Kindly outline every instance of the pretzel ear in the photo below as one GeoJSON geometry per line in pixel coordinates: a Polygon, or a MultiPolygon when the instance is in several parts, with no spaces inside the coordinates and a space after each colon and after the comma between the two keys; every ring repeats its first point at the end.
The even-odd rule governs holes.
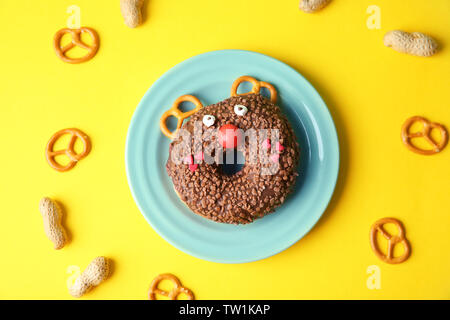
{"type": "Polygon", "coordinates": [[[277,99],[277,92],[273,85],[267,82],[259,81],[254,78],[250,76],[241,76],[233,82],[231,89],[231,96],[245,95],[253,93],[254,94],[259,94],[260,92],[261,87],[267,88],[270,92],[270,100],[274,103],[276,103],[277,99]],[[237,90],[239,86],[242,82],[248,82],[252,83],[252,90],[247,93],[239,94],[238,95],[237,90]]]}
{"type": "Polygon", "coordinates": [[[173,104],[172,107],[165,112],[160,119],[160,128],[162,133],[170,139],[174,139],[178,130],[180,129],[184,120],[192,115],[202,108],[203,106],[199,99],[192,95],[183,95],[176,99],[173,104]],[[183,102],[189,102],[193,103],[196,107],[188,112],[183,112],[179,109],[179,105],[183,102]],[[166,121],[170,116],[174,116],[177,120],[177,124],[176,128],[172,133],[167,126],[166,121]]]}

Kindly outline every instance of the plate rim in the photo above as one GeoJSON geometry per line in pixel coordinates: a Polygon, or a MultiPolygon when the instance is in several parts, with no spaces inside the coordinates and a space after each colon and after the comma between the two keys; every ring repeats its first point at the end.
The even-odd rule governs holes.
{"type": "Polygon", "coordinates": [[[295,244],[311,231],[324,214],[334,194],[340,169],[340,149],[339,140],[334,120],[328,107],[321,96],[315,88],[302,74],[286,63],[268,55],[253,51],[237,49],[226,49],[205,52],[195,55],[176,64],[161,75],[147,90],[140,100],[133,113],[128,127],[125,144],[125,167],[128,185],[134,201],[138,208],[141,214],[157,234],[174,247],[183,252],[194,257],[211,262],[227,264],[236,264],[247,263],[266,259],[286,250],[295,244]],[[309,92],[313,92],[314,98],[320,102],[319,107],[326,117],[326,120],[331,123],[331,127],[328,133],[332,135],[333,142],[329,144],[333,146],[336,158],[333,164],[333,170],[334,176],[329,178],[330,181],[328,185],[329,190],[329,194],[327,194],[326,201],[322,201],[320,208],[319,213],[311,219],[311,223],[305,227],[293,237],[278,249],[268,254],[262,255],[258,257],[237,259],[232,260],[228,259],[220,259],[212,258],[201,253],[195,252],[181,244],[172,240],[168,237],[157,227],[152,222],[146,215],[138,199],[130,178],[130,161],[129,159],[130,137],[134,123],[136,122],[138,110],[142,108],[143,102],[152,91],[153,88],[157,86],[173,73],[184,66],[204,57],[217,54],[226,54],[228,53],[249,54],[263,57],[283,66],[300,77],[309,88],[309,92]]]}

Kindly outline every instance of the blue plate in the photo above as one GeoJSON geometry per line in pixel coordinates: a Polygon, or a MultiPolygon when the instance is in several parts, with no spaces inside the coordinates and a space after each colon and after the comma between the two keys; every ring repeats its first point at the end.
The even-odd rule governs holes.
{"type": "Polygon", "coordinates": [[[307,80],[289,66],[273,58],[254,52],[235,50],[223,50],[202,54],[191,58],[175,66],[162,76],[147,92],[136,109],[129,128],[126,144],[126,166],[128,181],[134,198],[141,212],[156,232],[175,247],[195,257],[221,263],[241,263],[259,260],[276,254],[288,248],[304,236],[317,222],[326,208],[334,190],[339,168],[339,146],[334,124],[327,108],[320,96],[307,80]],[[274,213],[247,225],[229,225],[213,222],[195,214],[180,200],[174,191],[172,183],[165,170],[170,140],[159,131],[159,120],[164,111],[170,108],[176,98],[184,94],[194,94],[207,106],[229,97],[231,85],[235,79],[243,75],[250,75],[258,79],[272,83],[278,90],[280,107],[287,114],[296,133],[301,149],[299,176],[294,193],[274,213]]]}

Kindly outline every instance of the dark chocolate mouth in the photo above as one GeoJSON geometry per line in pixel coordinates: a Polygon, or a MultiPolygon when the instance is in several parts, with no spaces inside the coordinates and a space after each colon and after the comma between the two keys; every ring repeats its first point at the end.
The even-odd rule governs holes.
{"type": "Polygon", "coordinates": [[[218,165],[222,173],[229,176],[234,175],[241,171],[243,168],[245,164],[245,157],[244,153],[235,149],[227,149],[227,150],[223,152],[223,163],[218,165]]]}

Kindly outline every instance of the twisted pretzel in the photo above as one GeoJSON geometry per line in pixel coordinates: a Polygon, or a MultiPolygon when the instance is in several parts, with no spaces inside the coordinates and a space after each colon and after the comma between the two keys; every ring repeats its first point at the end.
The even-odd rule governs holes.
{"type": "Polygon", "coordinates": [[[65,62],[74,64],[84,62],[94,57],[98,50],[99,44],[99,39],[98,35],[96,31],[87,27],[83,27],[79,29],[73,29],[65,28],[60,30],[55,34],[54,39],[54,48],[57,56],[65,62]],[[77,46],[87,50],[88,52],[85,56],[78,58],[69,58],[66,54],[66,52],[77,46]],[[91,46],[84,43],[81,39],[81,33],[88,33],[93,40],[93,44],[91,46]],[[71,35],[71,42],[62,48],[60,43],[63,36],[68,33],[72,34],[71,35]]]}
{"type": "Polygon", "coordinates": [[[440,152],[446,146],[448,139],[448,134],[444,126],[438,123],[433,123],[422,117],[418,116],[414,116],[406,120],[402,127],[401,137],[404,144],[412,151],[420,154],[427,155],[431,155],[440,152]],[[418,138],[423,137],[429,144],[433,146],[434,149],[426,150],[419,148],[412,144],[411,139],[414,138],[418,138]],[[410,128],[415,122],[423,122],[423,127],[422,131],[411,133],[409,132],[410,128]],[[439,129],[441,136],[441,140],[438,144],[431,136],[431,133],[432,129],[439,129]]]}
{"type": "Polygon", "coordinates": [[[256,94],[260,92],[261,87],[267,88],[270,92],[271,97],[270,100],[274,103],[276,103],[277,99],[277,92],[273,85],[269,83],[261,81],[259,81],[252,77],[248,76],[241,76],[233,82],[231,89],[231,96],[236,96],[241,95],[252,94],[250,93],[256,94]],[[237,94],[237,90],[239,86],[242,82],[247,82],[245,81],[252,83],[252,89],[250,92],[241,94],[237,94]]]}
{"type": "Polygon", "coordinates": [[[191,300],[195,300],[193,292],[189,289],[182,286],[180,280],[175,276],[171,274],[161,274],[156,277],[152,282],[150,286],[149,293],[149,300],[156,300],[156,294],[162,295],[167,297],[172,300],[176,300],[179,294],[183,293],[191,300]],[[169,280],[175,285],[169,292],[159,289],[158,286],[162,280],[169,280]]]}
{"type": "Polygon", "coordinates": [[[202,103],[200,101],[197,97],[190,95],[184,95],[177,98],[170,109],[165,112],[162,116],[160,120],[160,128],[163,134],[169,138],[174,139],[178,130],[180,129],[184,120],[189,117],[203,107],[202,103]],[[178,120],[176,130],[173,132],[170,131],[167,126],[166,121],[170,116],[174,116],[178,120]],[[192,102],[196,107],[192,110],[186,112],[182,112],[179,108],[180,104],[185,101],[192,102]]]}
{"type": "Polygon", "coordinates": [[[383,261],[387,263],[393,264],[397,264],[403,262],[409,258],[411,251],[409,243],[405,236],[405,230],[402,224],[399,220],[392,218],[383,218],[374,223],[370,231],[370,240],[371,246],[376,255],[383,261]],[[377,238],[377,233],[380,232],[388,241],[388,246],[387,255],[383,254],[378,245],[377,238]],[[383,225],[388,223],[392,223],[396,225],[399,231],[397,235],[391,235],[384,230],[383,225]],[[394,248],[397,243],[402,243],[404,247],[405,251],[402,256],[397,257],[393,258],[394,248]]]}
{"type": "Polygon", "coordinates": [[[71,169],[75,166],[77,162],[88,155],[91,149],[91,145],[89,137],[79,129],[72,128],[68,129],[64,129],[57,132],[51,137],[47,144],[45,152],[46,157],[47,161],[52,168],[58,171],[62,172],[67,171],[71,169]],[[53,148],[56,141],[65,134],[71,134],[71,138],[67,149],[60,150],[54,151],[53,148]],[[67,155],[71,161],[66,165],[64,166],[58,163],[55,158],[59,155],[67,155]],[[78,138],[83,142],[83,150],[81,153],[77,154],[74,149],[75,143],[78,138]]]}

